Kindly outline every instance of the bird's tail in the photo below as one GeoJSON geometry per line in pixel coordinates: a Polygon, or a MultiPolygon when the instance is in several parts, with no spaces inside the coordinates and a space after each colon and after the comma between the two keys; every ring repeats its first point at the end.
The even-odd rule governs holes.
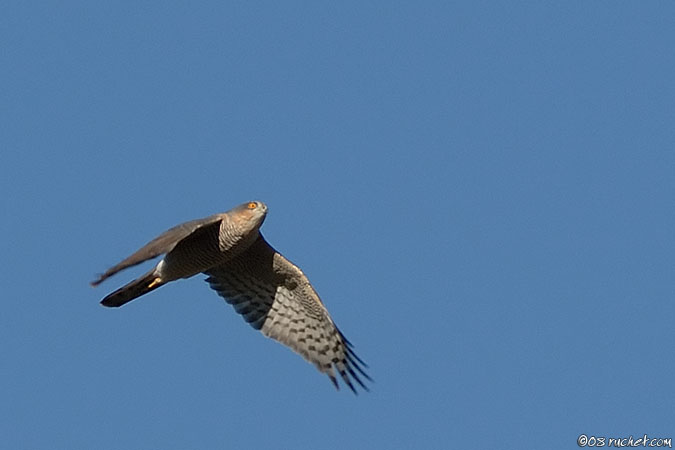
{"type": "Polygon", "coordinates": [[[154,268],[144,275],[137,279],[118,289],[105,297],[101,302],[102,305],[109,307],[118,307],[123,305],[138,297],[143,295],[165,284],[156,273],[154,268]]]}

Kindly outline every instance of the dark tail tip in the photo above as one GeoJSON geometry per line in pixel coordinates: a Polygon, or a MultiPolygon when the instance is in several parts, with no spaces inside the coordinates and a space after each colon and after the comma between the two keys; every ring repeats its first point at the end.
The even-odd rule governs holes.
{"type": "Polygon", "coordinates": [[[161,286],[164,283],[156,281],[156,277],[152,270],[149,273],[138,279],[131,282],[108,295],[100,302],[103,306],[110,307],[119,307],[161,286]]]}
{"type": "Polygon", "coordinates": [[[108,307],[118,307],[128,302],[129,301],[120,302],[115,300],[115,299],[107,297],[100,301],[101,306],[102,305],[108,307]]]}

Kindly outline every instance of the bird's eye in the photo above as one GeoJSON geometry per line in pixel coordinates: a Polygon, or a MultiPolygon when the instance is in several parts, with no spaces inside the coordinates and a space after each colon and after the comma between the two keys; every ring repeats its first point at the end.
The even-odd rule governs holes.
{"type": "Polygon", "coordinates": [[[250,202],[250,204],[249,202],[247,206],[248,208],[249,209],[255,209],[257,206],[258,205],[254,202],[250,202]]]}

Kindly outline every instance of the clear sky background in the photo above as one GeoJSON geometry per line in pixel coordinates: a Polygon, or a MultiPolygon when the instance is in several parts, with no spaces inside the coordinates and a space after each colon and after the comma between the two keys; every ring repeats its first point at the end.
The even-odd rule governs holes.
{"type": "Polygon", "coordinates": [[[314,449],[575,448],[578,435],[675,437],[675,237],[675,3],[670,1],[482,2],[454,2],[24,2],[5,2],[0,19],[0,187],[1,191],[0,438],[2,448],[69,449],[310,448],[314,449]],[[270,210],[262,231],[272,244],[306,271],[336,321],[370,367],[371,393],[336,392],[327,378],[290,351],[252,330],[199,276],[166,286],[118,310],[101,307],[98,300],[148,268],[128,270],[92,290],[92,278],[173,224],[222,211],[254,198],[267,202],[270,210]]]}

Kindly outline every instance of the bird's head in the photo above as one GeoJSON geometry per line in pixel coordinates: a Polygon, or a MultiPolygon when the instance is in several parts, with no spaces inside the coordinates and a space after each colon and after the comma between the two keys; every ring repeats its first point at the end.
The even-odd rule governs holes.
{"type": "Polygon", "coordinates": [[[250,231],[257,230],[262,225],[267,213],[267,207],[262,201],[251,201],[240,205],[233,210],[234,214],[232,215],[234,220],[237,224],[238,228],[243,231],[245,230],[250,231]]]}

